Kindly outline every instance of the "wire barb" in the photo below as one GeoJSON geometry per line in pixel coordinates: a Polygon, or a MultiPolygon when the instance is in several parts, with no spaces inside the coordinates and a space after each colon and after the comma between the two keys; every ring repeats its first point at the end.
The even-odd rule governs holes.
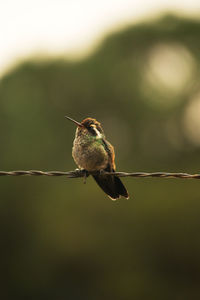
{"type": "MultiPolygon", "coordinates": [[[[84,177],[84,179],[86,175],[85,170],[81,170],[77,169],[74,171],[65,172],[59,171],[48,171],[32,170],[26,171],[22,170],[10,171],[0,171],[0,176],[48,176],[55,177],[64,176],[67,178],[77,178],[84,177]]],[[[113,175],[120,177],[131,177],[144,178],[148,177],[159,178],[172,178],[191,179],[200,179],[200,174],[177,173],[161,172],[151,172],[153,173],[145,172],[135,172],[131,173],[123,172],[104,172],[104,174],[112,176],[113,175]]],[[[88,176],[92,174],[94,175],[94,174],[98,172],[88,172],[88,176]]]]}

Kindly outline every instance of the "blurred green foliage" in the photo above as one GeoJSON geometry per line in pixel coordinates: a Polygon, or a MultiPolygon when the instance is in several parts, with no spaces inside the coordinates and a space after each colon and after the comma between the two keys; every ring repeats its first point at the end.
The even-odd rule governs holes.
{"type": "MultiPolygon", "coordinates": [[[[200,133],[198,119],[200,112],[200,22],[175,16],[166,16],[156,20],[142,23],[112,34],[105,38],[93,54],[83,60],[74,62],[63,59],[26,61],[4,76],[0,83],[0,170],[27,169],[56,170],[73,170],[75,166],[71,156],[71,151],[75,127],[63,117],[68,115],[80,121],[87,116],[94,117],[102,123],[108,139],[115,146],[118,171],[168,171],[199,172],[200,156],[200,133]]],[[[2,299],[123,299],[200,299],[200,293],[200,182],[193,180],[163,179],[141,179],[127,178],[123,179],[131,196],[129,202],[123,199],[113,202],[105,196],[92,179],[88,178],[86,187],[81,179],[18,177],[1,177],[0,184],[1,285],[2,299]]]]}

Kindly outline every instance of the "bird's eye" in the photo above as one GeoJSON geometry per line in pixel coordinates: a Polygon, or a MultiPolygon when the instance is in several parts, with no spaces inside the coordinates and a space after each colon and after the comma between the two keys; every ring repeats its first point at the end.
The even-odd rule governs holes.
{"type": "Polygon", "coordinates": [[[98,138],[102,138],[102,134],[101,133],[97,128],[96,126],[92,124],[90,127],[90,131],[92,134],[93,135],[97,137],[98,138]]]}
{"type": "Polygon", "coordinates": [[[91,125],[88,129],[90,133],[94,136],[97,136],[97,133],[94,126],[95,125],[91,125]]]}

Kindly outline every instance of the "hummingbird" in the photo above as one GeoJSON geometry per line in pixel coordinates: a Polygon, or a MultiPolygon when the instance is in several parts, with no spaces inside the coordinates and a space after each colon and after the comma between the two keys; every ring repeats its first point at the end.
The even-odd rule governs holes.
{"type": "Polygon", "coordinates": [[[115,154],[113,146],[106,140],[104,132],[102,127],[100,123],[95,119],[89,117],[85,119],[80,123],[69,117],[65,115],[65,117],[77,125],[74,142],[73,141],[72,156],[78,167],[86,171],[95,173],[93,177],[102,190],[114,201],[122,196],[128,199],[129,195],[127,190],[120,179],[120,178],[115,175],[111,175],[103,174],[102,170],[103,171],[108,172],[115,172],[116,168],[115,163],[115,154]]]}

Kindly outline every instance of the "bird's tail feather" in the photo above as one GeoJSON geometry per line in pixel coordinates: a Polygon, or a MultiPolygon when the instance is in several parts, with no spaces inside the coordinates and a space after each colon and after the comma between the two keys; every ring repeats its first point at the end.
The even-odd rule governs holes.
{"type": "Polygon", "coordinates": [[[129,197],[128,193],[120,178],[114,175],[107,175],[100,174],[96,175],[93,175],[93,177],[102,190],[113,200],[119,199],[121,195],[122,196],[128,199],[129,197]]]}

